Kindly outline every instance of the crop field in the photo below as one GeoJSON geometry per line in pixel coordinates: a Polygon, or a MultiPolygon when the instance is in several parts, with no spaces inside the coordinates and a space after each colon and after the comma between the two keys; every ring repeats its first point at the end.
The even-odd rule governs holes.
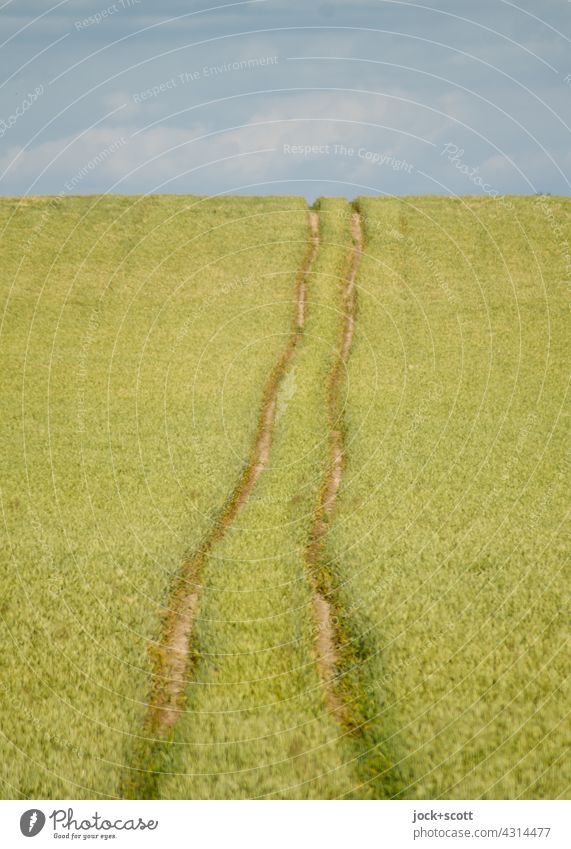
{"type": "Polygon", "coordinates": [[[571,200],[560,198],[322,198],[312,207],[297,197],[93,197],[0,199],[2,262],[2,581],[0,591],[0,795],[5,798],[324,799],[561,798],[569,796],[568,675],[569,316],[571,275],[571,200]]]}

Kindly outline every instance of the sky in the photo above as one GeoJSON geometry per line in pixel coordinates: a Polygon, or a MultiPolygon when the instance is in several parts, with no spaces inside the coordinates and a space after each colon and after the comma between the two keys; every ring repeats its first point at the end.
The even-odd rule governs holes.
{"type": "Polygon", "coordinates": [[[321,195],[520,194],[569,194],[571,165],[571,3],[566,0],[429,0],[408,3],[395,0],[317,0],[253,0],[235,3],[187,2],[181,0],[0,0],[0,195],[144,194],[149,193],[305,195],[310,201],[321,195]]]}

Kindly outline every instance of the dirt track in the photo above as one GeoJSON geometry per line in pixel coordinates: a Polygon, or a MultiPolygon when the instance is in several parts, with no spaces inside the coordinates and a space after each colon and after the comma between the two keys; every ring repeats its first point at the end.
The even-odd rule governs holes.
{"type": "Polygon", "coordinates": [[[190,640],[198,599],[200,581],[204,563],[212,547],[221,540],[243,505],[247,502],[257,481],[268,462],[279,387],[292,360],[305,325],[307,290],[306,277],[311,272],[319,247],[319,218],[317,213],[311,211],[308,218],[309,244],[304,261],[297,275],[295,317],[287,345],[271,375],[266,388],[252,455],[237,488],[211,533],[193,558],[184,563],[170,599],[161,643],[152,647],[155,664],[147,721],[148,729],[157,736],[165,736],[175,724],[182,710],[190,663],[190,640]]]}
{"type": "Polygon", "coordinates": [[[332,512],[342,478],[343,458],[343,437],[340,429],[343,401],[342,394],[343,378],[353,338],[355,309],[355,282],[362,252],[363,240],[360,216],[355,211],[351,218],[350,229],[353,242],[343,289],[343,324],[337,359],[331,373],[328,395],[328,416],[330,428],[330,462],[322,488],[320,501],[317,508],[306,553],[306,557],[312,581],[314,615],[318,629],[316,644],[317,663],[322,681],[326,689],[327,701],[330,710],[341,721],[344,717],[344,706],[336,691],[337,658],[336,641],[332,606],[319,586],[318,572],[323,555],[324,539],[328,522],[332,512]]]}

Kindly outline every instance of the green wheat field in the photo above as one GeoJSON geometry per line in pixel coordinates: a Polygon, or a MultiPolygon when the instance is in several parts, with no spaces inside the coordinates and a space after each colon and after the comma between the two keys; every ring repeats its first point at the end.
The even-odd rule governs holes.
{"type": "Polygon", "coordinates": [[[299,197],[95,196],[1,199],[2,577],[0,592],[0,794],[3,798],[326,799],[451,799],[568,798],[571,779],[568,712],[569,388],[571,198],[321,198],[315,205],[319,237],[312,240],[307,202],[299,197]],[[166,638],[186,601],[193,617],[176,649],[184,674],[172,722],[160,715],[175,651],[166,638]],[[338,489],[325,518],[319,557],[311,562],[306,552],[326,485],[334,436],[343,445],[338,489]],[[267,458],[230,522],[228,511],[241,492],[265,425],[267,458]],[[329,610],[330,675],[319,642],[326,625],[316,615],[317,594],[329,610]],[[203,551],[200,571],[189,577],[183,566],[203,551]],[[346,286],[352,262],[356,270],[351,314],[346,286]],[[334,370],[341,376],[338,404],[331,397],[334,370]],[[343,358],[343,333],[349,321],[352,337],[343,358]],[[299,316],[300,285],[306,300],[302,327],[299,316]],[[360,244],[351,225],[359,219],[360,244]]]}

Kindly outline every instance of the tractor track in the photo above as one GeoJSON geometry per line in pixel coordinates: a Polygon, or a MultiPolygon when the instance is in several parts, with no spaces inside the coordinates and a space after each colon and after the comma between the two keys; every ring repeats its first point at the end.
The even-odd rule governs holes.
{"type": "Polygon", "coordinates": [[[160,641],[152,644],[149,650],[153,660],[152,681],[144,730],[155,738],[144,741],[149,745],[143,746],[123,787],[124,795],[133,798],[152,798],[156,793],[157,776],[153,764],[157,759],[157,751],[169,736],[184,709],[184,698],[192,663],[191,636],[199,599],[200,583],[204,565],[212,548],[222,539],[249,498],[257,481],[268,462],[280,384],[294,356],[305,326],[307,295],[307,276],[311,273],[319,248],[319,215],[311,210],[308,215],[308,246],[304,260],[297,274],[294,321],[286,347],[271,374],[265,391],[251,458],[233,494],[223,509],[217,522],[194,556],[184,562],[171,592],[160,641]]]}
{"type": "Polygon", "coordinates": [[[407,782],[394,742],[389,742],[391,734],[386,718],[382,722],[379,703],[372,692],[365,672],[370,660],[378,649],[365,638],[346,608],[346,601],[339,590],[340,581],[336,566],[327,551],[326,538],[342,479],[345,453],[343,421],[345,374],[353,340],[357,302],[356,282],[364,247],[363,222],[355,204],[349,222],[352,245],[347,261],[342,297],[344,319],[335,363],[330,373],[327,397],[327,416],[329,428],[329,463],[322,485],[305,554],[305,559],[312,590],[313,617],[316,625],[315,656],[328,710],[339,725],[345,738],[348,752],[352,750],[359,783],[347,796],[354,799],[354,791],[360,787],[371,788],[376,799],[401,798],[407,782]]]}
{"type": "Polygon", "coordinates": [[[341,420],[343,405],[342,391],[346,367],[353,338],[356,302],[356,279],[363,248],[363,236],[360,215],[355,211],[351,214],[350,225],[352,244],[343,286],[343,324],[336,362],[331,372],[328,389],[328,408],[327,413],[329,425],[330,459],[313,522],[305,555],[312,586],[314,619],[317,625],[316,652],[318,669],[326,694],[327,705],[332,714],[343,724],[347,723],[347,711],[336,687],[338,672],[338,656],[334,607],[322,585],[325,536],[341,482],[343,467],[343,437],[341,429],[341,420]]]}
{"type": "Polygon", "coordinates": [[[243,506],[248,500],[257,481],[268,462],[279,387],[281,381],[292,360],[305,324],[307,293],[306,277],[310,273],[318,252],[319,242],[317,213],[309,212],[309,247],[297,277],[296,290],[295,321],[285,349],[272,372],[266,389],[251,459],[232,498],[223,510],[219,520],[197,554],[184,564],[171,597],[164,638],[158,652],[159,656],[149,711],[148,727],[156,733],[167,732],[173,727],[181,713],[190,657],[189,641],[198,600],[198,588],[203,566],[211,548],[221,540],[243,506]]]}
{"type": "MultiPolygon", "coordinates": [[[[148,736],[133,763],[123,787],[123,796],[130,798],[156,798],[161,770],[161,753],[171,738],[173,729],[184,710],[185,694],[193,663],[192,640],[193,624],[198,606],[203,568],[213,547],[220,542],[251,495],[257,481],[268,464],[280,385],[293,359],[305,326],[307,299],[307,277],[312,271],[320,245],[318,212],[310,211],[308,215],[308,249],[297,274],[294,320],[287,344],[269,379],[265,390],[251,457],[234,492],[223,509],[214,527],[196,553],[184,562],[172,590],[162,630],[162,639],[149,647],[153,662],[151,689],[144,729],[148,736]]],[[[309,533],[305,557],[312,593],[313,614],[317,627],[315,658],[328,709],[343,726],[351,726],[347,708],[336,683],[339,673],[339,659],[336,606],[327,590],[330,575],[324,583],[323,576],[328,571],[324,562],[325,536],[341,482],[344,457],[343,435],[341,428],[344,377],[354,332],[356,297],[356,279],[363,247],[361,219],[356,211],[350,217],[352,245],[348,255],[342,290],[342,324],[336,359],[330,373],[327,391],[327,416],[329,432],[329,458],[309,533]]]]}

